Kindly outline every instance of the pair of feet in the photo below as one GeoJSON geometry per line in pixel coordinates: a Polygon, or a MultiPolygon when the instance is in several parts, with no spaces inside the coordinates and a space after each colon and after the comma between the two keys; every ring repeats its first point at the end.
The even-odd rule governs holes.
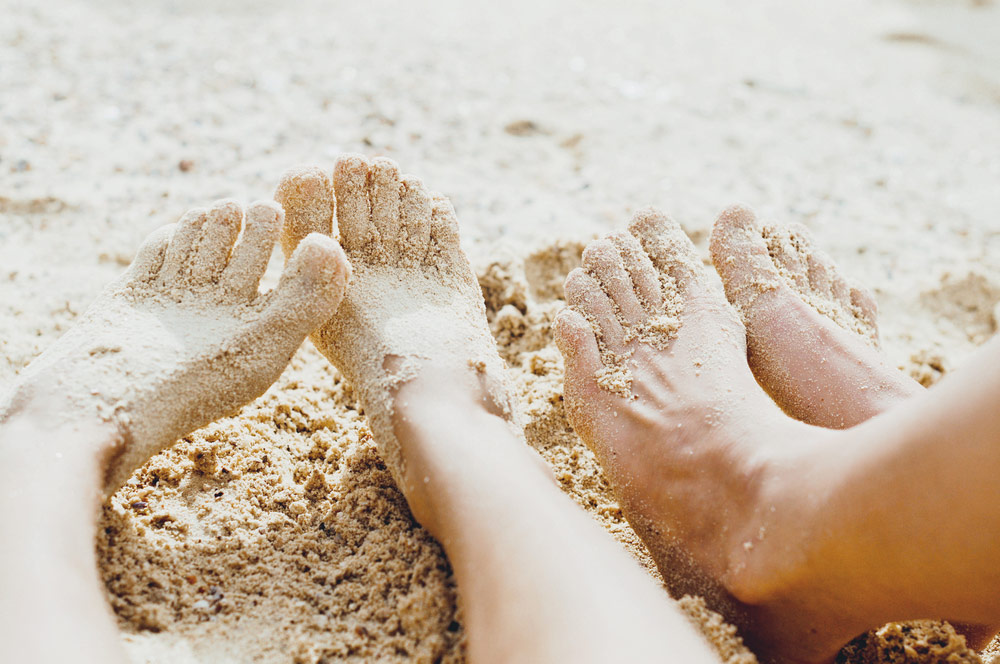
{"type": "Polygon", "coordinates": [[[715,287],[680,225],[653,209],[638,212],[627,228],[588,245],[582,263],[566,280],[567,307],[556,321],[556,340],[566,360],[565,396],[568,419],[601,462],[631,524],[646,543],[673,593],[700,593],[737,624],[758,654],[779,661],[826,661],[857,632],[874,626],[839,620],[827,597],[798,592],[804,578],[836,574],[807,552],[823,509],[805,478],[818,470],[813,451],[836,443],[831,430],[852,427],[923,391],[916,382],[888,365],[877,349],[876,305],[868,292],[847,283],[827,256],[813,247],[805,228],[761,227],[750,210],[736,206],[721,213],[711,235],[711,255],[726,292],[715,287]]]}
{"type": "Polygon", "coordinates": [[[158,229],[144,243],[127,272],[104,291],[75,326],[20,374],[7,401],[0,405],[0,421],[14,418],[44,401],[52,429],[71,421],[99,421],[117,429],[117,440],[99,452],[106,455],[105,492],[113,492],[148,458],[190,431],[239,409],[271,386],[307,335],[348,377],[359,392],[384,456],[403,487],[405,464],[392,428],[395,389],[432,363],[436,372],[465,378],[494,409],[513,419],[514,401],[504,386],[502,365],[489,332],[477,279],[459,245],[458,223],[448,199],[428,192],[420,180],[402,175],[391,160],[348,156],[338,161],[332,181],[318,169],[292,171],[283,178],[276,195],[289,214],[273,203],[256,202],[245,212],[233,201],[221,201],[211,208],[190,210],[178,223],[158,229]],[[274,244],[280,238],[287,264],[275,290],[262,294],[257,292],[274,244]]]}

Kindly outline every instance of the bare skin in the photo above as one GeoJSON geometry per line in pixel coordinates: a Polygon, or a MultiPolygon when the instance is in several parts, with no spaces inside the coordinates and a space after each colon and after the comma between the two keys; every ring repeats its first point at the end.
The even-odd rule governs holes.
{"type": "Polygon", "coordinates": [[[337,163],[332,181],[319,169],[301,169],[287,173],[276,193],[289,215],[284,246],[289,251],[306,231],[333,232],[335,210],[340,239],[356,269],[344,304],[333,319],[312,336],[314,342],[354,383],[380,449],[396,476],[416,518],[442,542],[456,573],[468,630],[470,660],[478,662],[505,661],[653,661],[714,662],[715,656],[697,632],[638,565],[560,491],[542,463],[524,442],[500,360],[488,330],[482,300],[472,270],[458,244],[457,221],[445,198],[427,193],[417,179],[399,175],[394,163],[348,155],[337,163]]]}
{"type": "Polygon", "coordinates": [[[342,297],[350,270],[342,251],[329,237],[308,237],[287,265],[277,289],[260,295],[257,286],[282,225],[282,211],[272,203],[256,203],[248,209],[244,224],[242,207],[224,200],[209,210],[191,210],[179,223],[162,229],[149,237],[125,275],[108,286],[71,330],[22,372],[0,410],[0,530],[18,535],[3,538],[0,552],[0,641],[4,661],[125,661],[97,573],[93,539],[100,499],[114,490],[149,457],[188,432],[232,412],[259,395],[277,378],[308,333],[334,312],[342,297]]]}
{"type": "MultiPolygon", "coordinates": [[[[750,209],[736,205],[722,212],[714,224],[711,241],[712,259],[721,277],[729,300],[739,314],[747,330],[748,361],[759,383],[789,412],[806,423],[835,428],[853,427],[923,392],[923,387],[889,364],[877,349],[879,336],[875,298],[862,286],[848,282],[832,259],[814,246],[809,230],[798,225],[762,227],[750,209]],[[853,319],[853,325],[837,325],[837,319],[853,319]]],[[[971,647],[982,649],[999,630],[996,626],[955,624],[959,632],[965,635],[971,647]]]]}
{"type": "MultiPolygon", "coordinates": [[[[1000,365],[1000,343],[985,349],[978,365],[902,402],[889,412],[846,431],[822,429],[793,420],[780,411],[757,384],[747,364],[744,329],[722,294],[713,290],[680,226],[654,211],[644,211],[631,222],[628,233],[643,247],[646,259],[635,260],[633,252],[611,252],[600,240],[585,251],[583,268],[566,279],[568,308],[558,319],[557,337],[567,362],[566,396],[572,423],[601,460],[629,518],[671,582],[677,560],[684,560],[719,590],[708,598],[737,623],[763,661],[826,662],[857,633],[893,620],[947,616],[970,623],[993,623],[1000,583],[996,562],[1000,516],[996,500],[970,498],[966,486],[987,486],[1000,467],[1000,453],[992,442],[998,418],[992,405],[1000,396],[996,367],[1000,365]],[[665,310],[682,310],[675,339],[658,348],[629,333],[657,314],[656,285],[665,310]],[[598,381],[610,358],[630,354],[631,396],[625,397],[603,388],[598,381]]],[[[619,234],[609,244],[618,249],[624,245],[619,234]]]]}
{"type": "Polygon", "coordinates": [[[888,364],[878,347],[877,304],[867,289],[847,282],[828,255],[813,246],[809,231],[799,225],[762,227],[750,209],[737,206],[726,209],[715,223],[710,243],[713,262],[723,281],[729,301],[739,314],[747,330],[748,362],[759,382],[785,411],[801,421],[833,429],[854,426],[923,391],[922,386],[888,364]]]}

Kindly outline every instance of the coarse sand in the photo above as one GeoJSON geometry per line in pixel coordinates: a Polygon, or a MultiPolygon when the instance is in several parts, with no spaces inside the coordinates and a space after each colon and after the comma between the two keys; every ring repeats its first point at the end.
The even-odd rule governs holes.
{"type": "MultiPolygon", "coordinates": [[[[591,236],[622,227],[635,209],[652,204],[682,222],[703,257],[711,222],[724,206],[742,200],[776,223],[802,222],[840,267],[874,291],[879,303],[882,347],[892,363],[930,386],[996,331],[1000,298],[1000,154],[1000,5],[988,0],[844,0],[834,3],[643,0],[625,3],[514,0],[492,5],[452,0],[419,3],[379,0],[363,3],[173,0],[143,3],[8,0],[0,27],[0,319],[0,390],[77,319],[103,286],[128,264],[146,233],[213,199],[253,200],[270,194],[285,168],[354,152],[391,157],[454,200],[486,300],[492,331],[519,387],[528,441],[543,454],[566,491],[655,575],[653,563],[623,518],[594,459],[567,426],[560,402],[562,362],[548,334],[565,277],[591,236]]],[[[153,458],[107,503],[96,539],[102,577],[134,662],[311,662],[326,659],[460,661],[464,636],[453,579],[439,546],[413,522],[374,446],[351,388],[307,341],[273,388],[237,415],[204,427],[153,458]]],[[[921,623],[871,632],[840,655],[850,662],[977,662],[942,623],[921,623]]],[[[731,662],[753,661],[724,624],[695,597],[680,601],[731,662]]],[[[281,258],[274,256],[266,285],[276,284],[281,258]]]]}

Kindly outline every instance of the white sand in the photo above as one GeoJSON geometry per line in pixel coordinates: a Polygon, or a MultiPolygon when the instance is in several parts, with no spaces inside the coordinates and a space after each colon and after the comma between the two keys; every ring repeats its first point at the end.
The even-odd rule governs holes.
{"type": "MultiPolygon", "coordinates": [[[[132,3],[10,2],[0,11],[0,380],[5,382],[66,328],[112,276],[120,272],[148,231],[218,197],[267,198],[284,168],[303,161],[330,164],[342,150],[389,156],[455,201],[468,251],[479,262],[503,252],[521,255],[550,237],[582,238],[623,225],[636,207],[656,204],[683,223],[704,255],[709,225],[720,208],[742,200],[767,218],[803,222],[847,273],[874,288],[882,309],[883,346],[894,362],[930,382],[996,329],[993,310],[1000,298],[1000,8],[991,2],[844,1],[824,3],[765,0],[750,8],[731,0],[633,2],[623,10],[601,2],[417,3],[301,3],[294,13],[278,2],[222,3],[182,0],[137,6],[132,3]]],[[[307,365],[300,376],[329,381],[329,372],[307,365]]],[[[317,353],[304,354],[305,363],[322,362],[317,353]]]]}

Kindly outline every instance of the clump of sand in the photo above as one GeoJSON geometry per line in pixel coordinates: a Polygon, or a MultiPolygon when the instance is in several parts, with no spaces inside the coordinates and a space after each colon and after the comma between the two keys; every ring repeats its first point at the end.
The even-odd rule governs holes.
{"type": "Polygon", "coordinates": [[[450,568],[438,544],[415,523],[377,451],[351,388],[318,352],[307,343],[274,387],[235,417],[207,426],[147,462],[105,506],[97,539],[101,573],[134,661],[216,661],[311,662],[333,659],[360,661],[400,660],[456,662],[462,660],[464,639],[450,568]]]}
{"type": "Polygon", "coordinates": [[[958,634],[950,624],[926,620],[903,623],[891,623],[883,627],[860,636],[843,648],[836,659],[837,664],[908,664],[917,662],[959,664],[981,664],[982,660],[978,654],[967,647],[964,637],[958,634]]]}
{"type": "MultiPolygon", "coordinates": [[[[377,451],[352,386],[307,343],[276,384],[262,397],[236,415],[199,430],[147,462],[105,506],[97,541],[101,573],[132,660],[156,662],[212,661],[317,662],[330,660],[464,662],[465,635],[453,575],[439,545],[414,520],[377,451]]],[[[552,468],[561,488],[622,544],[652,576],[659,576],[651,557],[625,519],[596,460],[568,425],[562,402],[563,363],[550,334],[555,315],[564,305],[561,283],[568,271],[580,265],[584,241],[561,241],[529,254],[489,261],[478,271],[491,329],[521,399],[527,440],[552,468]]],[[[888,625],[853,642],[839,661],[854,664],[980,660],[945,622],[888,625]]],[[[678,604],[701,628],[726,664],[748,664],[756,660],[735,631],[697,597],[684,597],[678,604]]]]}

